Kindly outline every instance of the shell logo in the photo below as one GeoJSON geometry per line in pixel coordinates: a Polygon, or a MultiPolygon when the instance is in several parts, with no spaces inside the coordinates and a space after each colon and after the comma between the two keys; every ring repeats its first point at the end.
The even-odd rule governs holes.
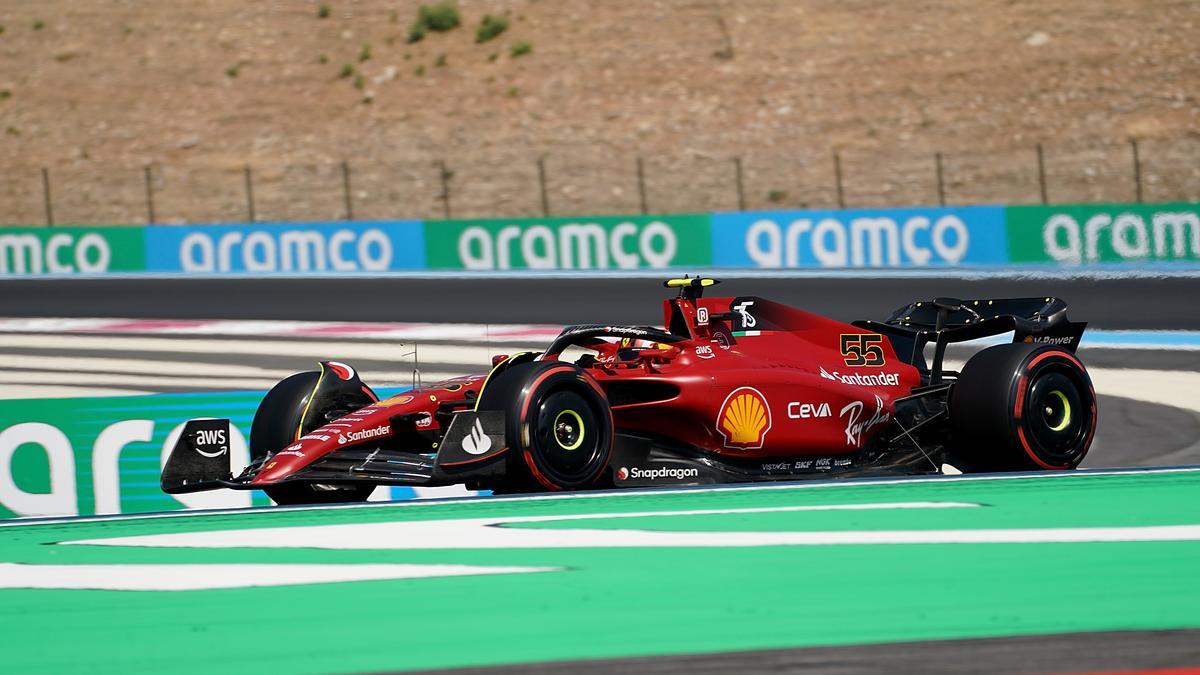
{"type": "Polygon", "coordinates": [[[768,402],[761,392],[752,387],[740,387],[729,394],[719,410],[717,428],[725,440],[725,447],[740,449],[757,449],[763,446],[766,435],[771,427],[771,417],[768,402]]]}

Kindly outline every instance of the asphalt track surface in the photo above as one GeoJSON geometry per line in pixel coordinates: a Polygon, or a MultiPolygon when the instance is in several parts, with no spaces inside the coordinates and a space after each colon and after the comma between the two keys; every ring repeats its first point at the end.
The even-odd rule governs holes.
{"type": "MultiPolygon", "coordinates": [[[[570,323],[596,322],[656,324],[662,321],[659,301],[666,293],[652,278],[425,279],[421,278],[289,279],[201,279],[13,280],[0,281],[0,316],[275,319],[285,320],[570,323]]],[[[1200,630],[1091,633],[776,650],[593,661],[570,661],[459,672],[636,672],[657,673],[742,671],[747,673],[799,671],[829,673],[905,672],[1065,672],[1200,666],[1200,630]]],[[[763,296],[843,320],[884,317],[909,301],[942,296],[970,298],[1056,295],[1068,301],[1072,318],[1105,329],[1200,329],[1200,278],[1033,278],[1025,279],[900,277],[880,279],[816,278],[730,279],[718,290],[722,294],[763,296]]],[[[1110,466],[1200,462],[1200,422],[1191,411],[1111,397],[1100,400],[1108,433],[1101,433],[1087,465],[1110,466]]],[[[1194,355],[1100,350],[1084,356],[1090,364],[1147,367],[1200,370],[1194,355]]]]}
{"type": "MultiPolygon", "coordinates": [[[[660,299],[668,295],[658,278],[578,277],[497,278],[493,277],[430,278],[398,277],[357,278],[302,278],[166,279],[152,278],[90,279],[9,279],[0,281],[0,316],[183,318],[511,323],[611,323],[652,324],[661,322],[660,299]]],[[[842,320],[882,319],[910,301],[946,296],[964,299],[1057,296],[1069,302],[1071,317],[1107,329],[1200,329],[1200,313],[1197,309],[1200,278],[1090,277],[956,278],[949,274],[935,277],[836,278],[730,278],[711,293],[725,295],[757,295],[842,320]]]]}

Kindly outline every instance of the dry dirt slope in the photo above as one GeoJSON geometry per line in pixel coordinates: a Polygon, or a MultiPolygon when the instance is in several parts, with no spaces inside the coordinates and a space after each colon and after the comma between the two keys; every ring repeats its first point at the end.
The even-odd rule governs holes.
{"type": "Polygon", "coordinates": [[[419,3],[408,0],[328,0],[330,17],[318,18],[318,3],[301,0],[1,0],[0,22],[0,161],[7,178],[0,192],[0,222],[41,222],[41,166],[50,168],[57,222],[144,222],[144,166],[151,163],[158,218],[167,222],[233,220],[246,217],[242,165],[253,166],[259,219],[343,218],[341,161],[350,160],[355,218],[435,216],[443,212],[435,160],[447,161],[455,216],[516,215],[540,212],[535,157],[544,155],[552,212],[637,211],[636,156],[644,156],[649,208],[662,211],[737,207],[731,157],[742,156],[747,206],[788,206],[833,204],[831,150],[841,150],[849,205],[935,202],[932,153],[944,152],[948,199],[956,203],[1037,200],[1034,145],[1045,142],[1051,200],[1132,199],[1128,137],[1141,138],[1149,199],[1200,199],[1200,50],[1195,46],[1200,4],[1189,0],[895,0],[458,0],[465,26],[409,46],[404,36],[419,3]],[[474,30],[484,13],[509,13],[511,28],[494,42],[474,44],[474,30]],[[529,41],[533,53],[514,58],[509,50],[516,41],[529,41]],[[340,73],[347,63],[362,77],[360,89],[340,73]]]}

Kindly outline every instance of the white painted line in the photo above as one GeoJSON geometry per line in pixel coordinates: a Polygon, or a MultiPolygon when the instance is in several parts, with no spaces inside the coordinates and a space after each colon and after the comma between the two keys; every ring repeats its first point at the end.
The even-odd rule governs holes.
{"type": "MultiPolygon", "coordinates": [[[[721,279],[796,279],[819,278],[883,279],[906,278],[943,280],[948,279],[970,280],[975,279],[1147,279],[1200,278],[1200,270],[1188,263],[1127,268],[1113,267],[1044,266],[989,268],[963,268],[959,267],[903,269],[880,268],[786,269],[711,268],[706,270],[709,276],[721,279]]],[[[426,279],[483,280],[600,278],[643,279],[660,283],[665,278],[696,270],[621,270],[590,269],[580,270],[431,271],[353,272],[330,273],[310,272],[247,273],[227,272],[218,274],[150,272],[57,275],[51,274],[0,274],[0,278],[36,279],[68,283],[117,279],[140,280],[279,279],[294,279],[310,281],[317,277],[329,279],[426,279]]]]}
{"type": "Polygon", "coordinates": [[[251,516],[293,512],[387,508],[401,509],[452,506],[475,503],[494,505],[517,502],[587,499],[639,499],[648,496],[679,496],[734,492],[779,490],[844,489],[885,485],[911,485],[1016,480],[1039,480],[1072,479],[1109,476],[1167,474],[1200,472],[1200,466],[1100,469],[1086,469],[1047,472],[912,476],[902,478],[813,480],[738,485],[673,488],[655,488],[559,493],[546,493],[517,496],[481,496],[409,500],[386,503],[358,503],[352,504],[198,510],[88,517],[47,517],[0,521],[0,528],[38,525],[59,526],[80,523],[241,515],[251,516]]]}
{"type": "MultiPolygon", "coordinates": [[[[316,360],[331,359],[350,361],[357,359],[412,363],[414,346],[406,344],[383,344],[356,342],[274,341],[225,339],[180,339],[172,337],[153,337],[70,335],[0,335],[0,348],[51,349],[86,351],[120,351],[162,353],[231,354],[304,357],[316,360]]],[[[421,363],[477,364],[483,371],[490,369],[490,356],[545,348],[545,344],[522,347],[478,344],[470,346],[438,345],[417,345],[415,351],[421,363]]]]}
{"type": "Polygon", "coordinates": [[[412,579],[557,571],[561,568],[543,567],[399,564],[124,564],[98,565],[37,565],[0,563],[0,588],[15,589],[74,589],[140,591],[178,591],[277,586],[379,580],[412,579]]]}
{"type": "Polygon", "coordinates": [[[314,548],[344,550],[452,550],[505,549],[738,547],[834,545],[995,544],[1184,541],[1200,540],[1200,525],[932,530],[771,531],[713,530],[692,531],[658,530],[651,526],[627,529],[589,529],[585,527],[521,528],[521,524],[638,518],[682,518],[706,515],[861,509],[955,508],[978,506],[970,503],[917,503],[908,503],[742,509],[579,514],[562,516],[525,516],[265,528],[136,536],[63,542],[69,544],[134,547],[237,548],[314,548]]]}
{"type": "Polygon", "coordinates": [[[477,341],[482,343],[490,341],[549,341],[559,334],[561,326],[533,324],[421,323],[345,322],[237,320],[169,320],[74,318],[0,318],[0,333],[115,333],[185,335],[273,336],[317,338],[367,339],[401,341],[477,341]]]}
{"type": "Polygon", "coordinates": [[[59,542],[64,545],[213,548],[263,547],[268,548],[401,549],[487,548],[522,548],[616,546],[627,539],[638,547],[638,531],[610,531],[621,536],[608,536],[603,531],[585,540],[596,544],[566,542],[559,545],[546,543],[560,540],[563,532],[571,533],[577,530],[512,528],[508,526],[526,523],[582,520],[753,514],[764,513],[973,508],[980,504],[959,502],[898,502],[884,503],[789,506],[674,511],[624,512],[605,514],[582,514],[418,521],[414,522],[306,526],[285,528],[270,528],[93,539],[59,542]],[[392,530],[404,530],[403,541],[383,541],[392,537],[392,530]]]}
{"type": "Polygon", "coordinates": [[[6,383],[0,387],[0,400],[21,400],[86,397],[110,397],[148,395],[156,392],[148,390],[139,390],[96,387],[58,386],[45,386],[38,384],[33,384],[25,386],[6,383]]]}

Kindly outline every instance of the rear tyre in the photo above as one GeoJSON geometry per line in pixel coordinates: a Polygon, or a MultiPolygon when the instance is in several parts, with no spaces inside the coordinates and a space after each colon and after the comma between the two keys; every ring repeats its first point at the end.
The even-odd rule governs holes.
{"type": "Polygon", "coordinates": [[[511,491],[540,490],[554,491],[580,489],[594,485],[607,467],[613,444],[613,422],[609,405],[603,392],[591,377],[575,365],[559,361],[538,361],[513,366],[488,383],[481,393],[477,410],[497,410],[505,412],[509,483],[504,487],[511,491]]]}
{"type": "Polygon", "coordinates": [[[1064,470],[1076,468],[1085,456],[1093,439],[1097,423],[1096,396],[1086,369],[1074,355],[1060,347],[1023,343],[987,347],[967,361],[951,393],[950,416],[953,438],[958,451],[971,467],[987,471],[1064,470]]]}
{"type": "MultiPolygon", "coordinates": [[[[295,442],[299,437],[326,423],[330,413],[339,416],[372,402],[364,393],[361,401],[339,401],[339,404],[353,406],[346,410],[310,410],[303,427],[299,428],[305,409],[319,379],[320,373],[315,371],[294,374],[276,384],[260,403],[252,423],[250,438],[250,450],[252,462],[265,457],[295,442]]],[[[352,502],[365,501],[374,489],[374,485],[332,485],[296,483],[264,487],[264,492],[279,505],[352,502]]]]}

